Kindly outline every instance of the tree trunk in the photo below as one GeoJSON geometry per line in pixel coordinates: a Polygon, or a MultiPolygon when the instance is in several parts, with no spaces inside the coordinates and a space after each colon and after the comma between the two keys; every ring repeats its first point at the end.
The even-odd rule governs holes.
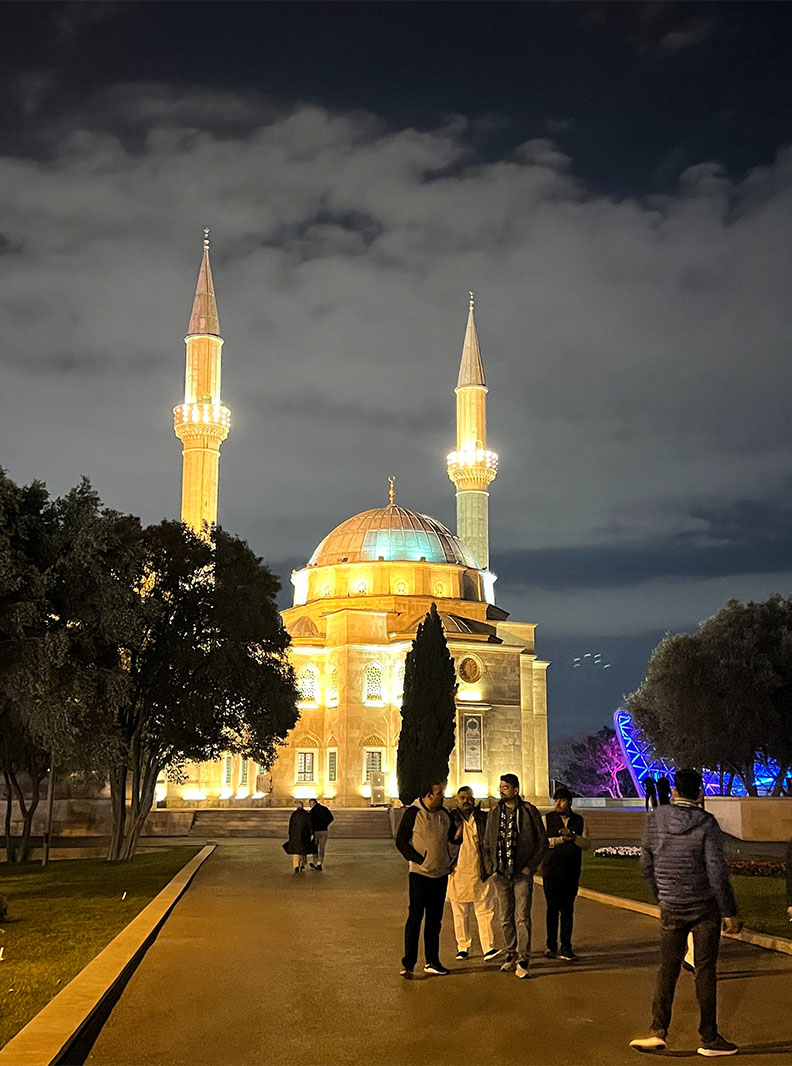
{"type": "Polygon", "coordinates": [[[788,766],[784,764],[780,764],[778,773],[775,779],[771,796],[778,797],[782,796],[784,789],[784,783],[788,770],[788,766]]]}
{"type": "Polygon", "coordinates": [[[40,780],[34,776],[32,780],[32,789],[30,806],[26,805],[24,792],[13,770],[10,774],[11,783],[16,794],[19,808],[22,815],[23,825],[21,837],[16,850],[16,862],[21,863],[27,861],[30,850],[30,841],[33,818],[39,802],[40,792],[40,780]]]}
{"type": "Polygon", "coordinates": [[[110,778],[112,821],[111,837],[107,857],[109,861],[117,861],[121,856],[121,851],[124,838],[127,809],[126,791],[127,779],[127,767],[123,766],[110,770],[110,778]]]}
{"type": "Polygon", "coordinates": [[[140,790],[138,795],[133,789],[131,815],[127,825],[127,830],[121,853],[121,859],[128,860],[133,858],[147,817],[153,806],[157,779],[160,768],[156,765],[149,764],[142,773],[138,772],[132,776],[140,790]]]}
{"type": "Polygon", "coordinates": [[[4,771],[4,776],[6,787],[5,835],[6,863],[14,863],[16,860],[16,845],[14,840],[11,835],[11,823],[12,817],[13,797],[10,779],[7,771],[4,771]]]}

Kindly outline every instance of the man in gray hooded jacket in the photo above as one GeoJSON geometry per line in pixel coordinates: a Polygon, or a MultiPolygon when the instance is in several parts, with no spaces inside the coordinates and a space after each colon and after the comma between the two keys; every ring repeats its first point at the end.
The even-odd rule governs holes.
{"type": "Polygon", "coordinates": [[[443,804],[445,782],[431,782],[426,788],[425,794],[405,809],[396,837],[396,847],[409,862],[409,908],[405,931],[405,949],[400,973],[410,979],[416,966],[422,922],[424,929],[425,973],[442,976],[450,972],[439,960],[439,945],[443,913],[449,875],[454,867],[459,849],[455,842],[457,826],[443,804]]]}
{"type": "Polygon", "coordinates": [[[634,1040],[629,1045],[637,1051],[659,1051],[665,1049],[676,984],[685,952],[688,933],[693,935],[696,965],[695,979],[700,1018],[698,1054],[708,1057],[732,1055],[739,1049],[717,1033],[716,972],[721,924],[726,932],[738,932],[739,924],[719,827],[713,816],[701,808],[702,777],[696,770],[680,770],[676,773],[672,805],[660,807],[648,817],[641,855],[642,872],[660,906],[661,918],[661,958],[652,1010],[651,1034],[647,1037],[634,1040]]]}

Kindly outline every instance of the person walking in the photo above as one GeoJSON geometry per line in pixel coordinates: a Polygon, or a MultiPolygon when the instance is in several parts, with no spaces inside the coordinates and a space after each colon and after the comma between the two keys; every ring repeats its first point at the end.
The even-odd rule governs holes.
{"type": "Polygon", "coordinates": [[[534,873],[541,863],[547,848],[547,837],[542,819],[536,807],[520,798],[519,778],[509,772],[501,776],[499,787],[500,799],[489,812],[485,833],[485,856],[487,873],[494,875],[507,957],[501,967],[502,972],[515,972],[518,978],[530,978],[531,912],[534,873]]]}
{"type": "Polygon", "coordinates": [[[494,946],[494,929],[496,894],[492,881],[486,872],[484,850],[484,839],[487,817],[476,802],[472,788],[463,785],[457,792],[458,809],[452,813],[457,827],[456,840],[460,847],[457,863],[449,878],[447,897],[450,902],[458,951],[455,959],[462,960],[468,959],[472,941],[471,912],[475,913],[478,933],[484,959],[489,961],[499,955],[499,949],[494,946]]]}
{"type": "Polygon", "coordinates": [[[577,961],[572,945],[575,900],[578,892],[582,862],[582,851],[590,848],[590,841],[585,833],[585,823],[581,815],[572,810],[573,797],[569,789],[561,787],[554,792],[554,809],[544,816],[549,845],[542,864],[543,887],[546,903],[546,920],[547,936],[545,956],[549,958],[559,957],[566,961],[577,961]],[[560,950],[559,945],[559,921],[560,925],[560,950]]]}
{"type": "Polygon", "coordinates": [[[457,828],[448,810],[443,806],[445,782],[432,782],[426,787],[426,792],[404,811],[396,838],[397,849],[409,862],[409,909],[405,929],[405,945],[400,974],[406,978],[412,978],[417,961],[421,927],[423,922],[425,963],[424,972],[444,976],[450,972],[439,960],[439,943],[449,874],[453,869],[457,852],[455,841],[457,828]]]}
{"type": "Polygon", "coordinates": [[[664,773],[657,780],[656,786],[658,801],[660,806],[665,806],[671,804],[671,793],[672,791],[669,779],[664,773]]]}
{"type": "Polygon", "coordinates": [[[675,992],[689,932],[693,934],[695,949],[695,983],[700,1015],[698,1054],[709,1057],[734,1055],[739,1049],[717,1031],[717,963],[721,927],[728,933],[737,932],[740,927],[720,830],[713,816],[701,808],[702,780],[697,770],[681,769],[675,775],[672,805],[659,808],[647,822],[641,853],[641,869],[652,893],[660,904],[660,960],[652,1009],[651,1035],[630,1041],[631,1048],[643,1052],[655,1052],[665,1048],[675,992]]]}
{"type": "Polygon", "coordinates": [[[312,869],[322,871],[325,856],[329,827],[334,820],[334,815],[328,807],[322,804],[314,797],[309,800],[309,812],[314,840],[317,846],[317,863],[310,863],[312,869]]]}
{"type": "Polygon", "coordinates": [[[299,874],[304,872],[308,854],[315,854],[317,849],[313,837],[310,817],[305,808],[302,800],[296,800],[295,808],[290,817],[288,831],[288,840],[283,844],[283,848],[286,853],[292,855],[293,860],[294,872],[299,874]]]}
{"type": "Polygon", "coordinates": [[[655,809],[658,805],[658,798],[657,787],[653,775],[647,775],[642,781],[645,792],[645,808],[647,812],[651,809],[655,809]]]}

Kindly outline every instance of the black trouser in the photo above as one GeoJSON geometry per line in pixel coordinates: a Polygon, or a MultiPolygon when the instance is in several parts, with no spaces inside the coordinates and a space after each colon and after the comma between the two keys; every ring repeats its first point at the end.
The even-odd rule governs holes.
{"type": "Polygon", "coordinates": [[[661,960],[658,972],[652,1011],[652,1032],[665,1038],[670,1024],[675,990],[686,948],[687,936],[692,931],[694,943],[695,971],[695,984],[700,1013],[699,1033],[703,1043],[711,1042],[717,1037],[716,1000],[716,971],[720,937],[721,916],[715,901],[682,908],[672,908],[661,905],[661,934],[660,938],[661,960]]]}
{"type": "Polygon", "coordinates": [[[409,910],[405,930],[405,951],[403,959],[403,967],[413,970],[417,960],[421,925],[423,920],[424,928],[424,950],[426,964],[439,963],[439,943],[448,878],[447,876],[435,878],[412,872],[409,875],[409,910]]]}
{"type": "Polygon", "coordinates": [[[558,949],[559,918],[560,920],[560,947],[571,951],[575,900],[578,890],[578,876],[576,872],[568,876],[543,875],[543,886],[546,903],[547,948],[555,953],[558,949]]]}

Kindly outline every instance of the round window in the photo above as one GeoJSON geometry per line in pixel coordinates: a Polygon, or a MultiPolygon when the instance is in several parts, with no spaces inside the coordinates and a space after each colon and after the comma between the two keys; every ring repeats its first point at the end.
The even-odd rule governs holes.
{"type": "Polygon", "coordinates": [[[479,680],[482,674],[481,664],[475,658],[468,656],[461,660],[458,666],[458,672],[461,679],[466,682],[473,683],[479,680]]]}

